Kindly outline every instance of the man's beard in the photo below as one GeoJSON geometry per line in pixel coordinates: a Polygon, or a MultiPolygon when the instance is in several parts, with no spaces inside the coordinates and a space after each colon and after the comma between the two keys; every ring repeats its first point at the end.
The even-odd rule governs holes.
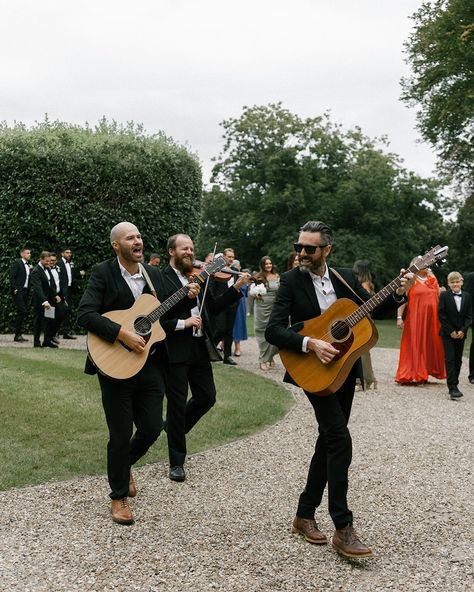
{"type": "Polygon", "coordinates": [[[183,256],[175,256],[175,264],[176,268],[184,274],[186,274],[192,271],[193,267],[193,258],[186,255],[183,256]]]}
{"type": "Polygon", "coordinates": [[[315,273],[319,268],[319,262],[318,261],[314,262],[311,260],[300,260],[299,263],[299,269],[304,273],[308,273],[310,272],[315,273]]]}

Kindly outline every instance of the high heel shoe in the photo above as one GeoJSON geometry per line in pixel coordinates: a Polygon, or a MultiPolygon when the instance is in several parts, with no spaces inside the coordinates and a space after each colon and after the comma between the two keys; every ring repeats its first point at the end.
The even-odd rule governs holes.
{"type": "Polygon", "coordinates": [[[260,369],[264,371],[267,371],[269,368],[267,364],[268,363],[260,363],[260,369]]]}
{"type": "Polygon", "coordinates": [[[367,382],[365,385],[366,390],[370,390],[372,388],[373,390],[377,390],[377,380],[375,380],[373,381],[367,382]]]}

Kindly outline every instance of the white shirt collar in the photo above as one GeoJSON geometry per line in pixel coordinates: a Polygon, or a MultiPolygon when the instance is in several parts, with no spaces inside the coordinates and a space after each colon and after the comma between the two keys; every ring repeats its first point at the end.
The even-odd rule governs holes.
{"type": "Polygon", "coordinates": [[[117,257],[117,259],[121,273],[124,278],[129,277],[127,278],[139,279],[143,279],[143,276],[140,269],[138,273],[134,274],[130,274],[130,272],[121,264],[119,259],[117,257]]]}

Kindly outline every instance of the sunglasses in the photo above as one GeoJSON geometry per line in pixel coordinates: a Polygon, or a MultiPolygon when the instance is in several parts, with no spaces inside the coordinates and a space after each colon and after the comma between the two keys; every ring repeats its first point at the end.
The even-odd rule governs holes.
{"type": "Polygon", "coordinates": [[[303,249],[304,249],[307,254],[310,255],[314,254],[318,248],[322,249],[329,245],[325,244],[321,245],[305,245],[298,243],[294,243],[294,249],[297,253],[301,253],[303,249]]]}

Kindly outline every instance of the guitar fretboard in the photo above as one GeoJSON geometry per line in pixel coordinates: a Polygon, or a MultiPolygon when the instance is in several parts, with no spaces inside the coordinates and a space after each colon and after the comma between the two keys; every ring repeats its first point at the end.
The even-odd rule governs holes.
{"type": "MultiPolygon", "coordinates": [[[[359,307],[350,315],[344,321],[351,327],[355,326],[355,325],[368,315],[389,296],[395,292],[401,285],[401,276],[398,276],[373,296],[366,302],[359,307]]],[[[424,267],[418,267],[415,263],[406,272],[415,273],[424,267]]]]}

